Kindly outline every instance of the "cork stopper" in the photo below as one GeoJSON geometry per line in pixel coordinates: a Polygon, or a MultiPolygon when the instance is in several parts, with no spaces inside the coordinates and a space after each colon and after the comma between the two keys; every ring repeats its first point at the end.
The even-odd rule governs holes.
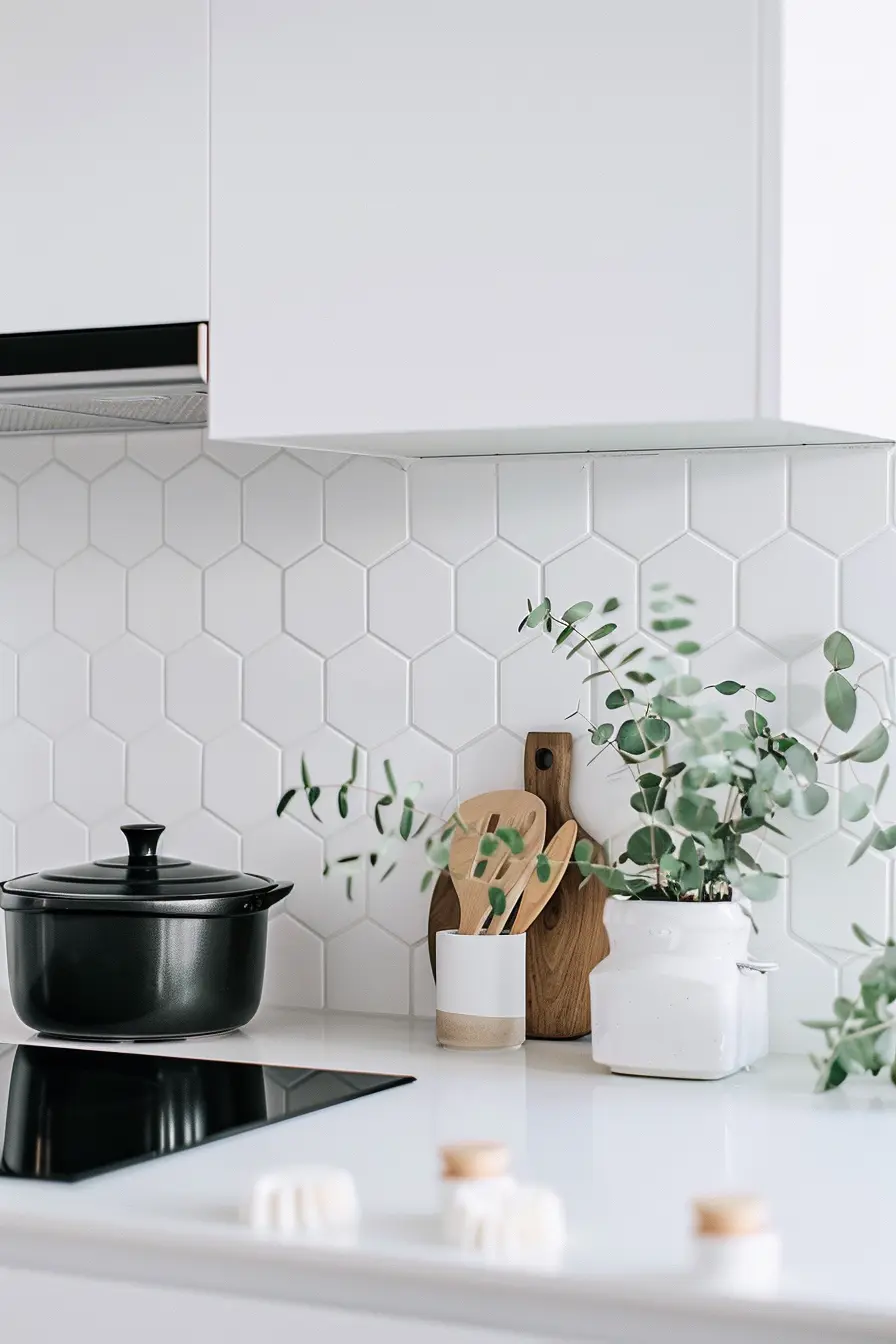
{"type": "Polygon", "coordinates": [[[509,1149],[503,1142],[482,1141],[478,1142],[466,1142],[445,1146],[440,1149],[442,1168],[442,1178],[447,1180],[495,1178],[506,1175],[510,1161],[509,1149]]]}
{"type": "Polygon", "coordinates": [[[769,1224],[768,1211],[765,1202],[756,1196],[744,1195],[731,1195],[694,1200],[693,1205],[695,1232],[698,1237],[725,1236],[745,1236],[767,1231],[769,1224]]]}

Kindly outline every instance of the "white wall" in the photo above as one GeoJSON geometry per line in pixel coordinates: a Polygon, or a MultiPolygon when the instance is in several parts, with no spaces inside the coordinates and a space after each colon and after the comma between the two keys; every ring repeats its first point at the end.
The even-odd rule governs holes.
{"type": "MultiPolygon", "coordinates": [[[[342,854],[373,832],[356,805],[345,835],[327,841],[299,820],[273,817],[281,785],[298,782],[300,753],[306,749],[316,780],[337,784],[346,772],[351,737],[359,739],[374,788],[388,754],[401,777],[425,779],[429,806],[520,780],[523,739],[529,729],[562,728],[580,693],[581,665],[552,658],[546,641],[515,630],[526,601],[547,587],[557,602],[620,596],[623,630],[637,619],[640,590],[662,577],[700,600],[696,633],[708,646],[694,667],[708,681],[728,674],[778,691],[781,716],[811,732],[818,722],[819,639],[839,621],[862,642],[860,658],[896,655],[896,628],[889,582],[896,560],[886,451],[783,454],[415,464],[408,473],[390,462],[205,444],[198,430],[144,434],[0,440],[0,871],[7,874],[121,851],[120,822],[140,817],[168,823],[168,851],[296,880],[296,891],[271,926],[268,996],[276,1002],[399,1013],[432,1011],[432,990],[424,940],[427,908],[411,864],[347,902],[340,886],[319,877],[324,846],[342,854]]],[[[846,872],[852,841],[832,814],[799,829],[776,861],[791,875],[782,899],[758,911],[762,952],[783,966],[772,987],[776,1043],[801,1049],[809,1039],[797,1019],[824,1012],[850,950],[853,918],[882,934],[891,926],[888,868],[876,854],[846,872]]],[[[630,824],[627,787],[585,770],[583,754],[574,772],[574,803],[589,830],[610,838],[630,824]]],[[[337,827],[332,793],[324,837],[337,827]]]]}

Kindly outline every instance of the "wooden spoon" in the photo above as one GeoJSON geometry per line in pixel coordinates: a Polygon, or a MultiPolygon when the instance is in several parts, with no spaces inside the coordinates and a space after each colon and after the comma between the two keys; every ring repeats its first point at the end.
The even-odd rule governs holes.
{"type": "Polygon", "coordinates": [[[526,868],[534,859],[544,842],[547,809],[541,799],[522,790],[504,790],[483,794],[462,803],[457,810],[467,830],[455,830],[450,849],[449,870],[457,892],[460,906],[459,933],[475,934],[480,931],[490,910],[488,887],[500,883],[508,894],[523,878],[526,868]],[[511,856],[505,846],[499,846],[494,854],[484,859],[485,867],[477,877],[473,875],[480,862],[479,843],[483,835],[505,828],[517,830],[525,845],[520,855],[511,856]]]}
{"type": "Polygon", "coordinates": [[[551,863],[551,872],[547,882],[542,882],[534,872],[526,884],[511,931],[514,934],[522,933],[532,924],[547,904],[566,874],[568,864],[576,843],[578,828],[575,820],[569,820],[559,828],[544,852],[551,863]]]}

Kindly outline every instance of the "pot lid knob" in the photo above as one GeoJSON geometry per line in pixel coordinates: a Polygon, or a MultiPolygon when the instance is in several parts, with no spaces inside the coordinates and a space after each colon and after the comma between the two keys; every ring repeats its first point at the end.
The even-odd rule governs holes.
{"type": "Polygon", "coordinates": [[[120,829],[127,839],[129,864],[155,864],[157,860],[156,850],[160,838],[165,828],[163,825],[145,823],[123,824],[120,829]]]}

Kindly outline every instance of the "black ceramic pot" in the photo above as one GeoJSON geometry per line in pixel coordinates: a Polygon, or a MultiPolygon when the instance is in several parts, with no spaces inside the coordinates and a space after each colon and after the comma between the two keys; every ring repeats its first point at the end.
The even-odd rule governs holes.
{"type": "Polygon", "coordinates": [[[100,1040],[160,1039],[233,1030],[249,1022],[259,1007],[264,973],[268,910],[293,888],[258,876],[225,871],[155,853],[164,826],[138,824],[122,826],[130,852],[125,856],[17,878],[2,884],[0,906],[4,910],[10,990],[16,1012],[29,1027],[52,1036],[100,1040]]]}

